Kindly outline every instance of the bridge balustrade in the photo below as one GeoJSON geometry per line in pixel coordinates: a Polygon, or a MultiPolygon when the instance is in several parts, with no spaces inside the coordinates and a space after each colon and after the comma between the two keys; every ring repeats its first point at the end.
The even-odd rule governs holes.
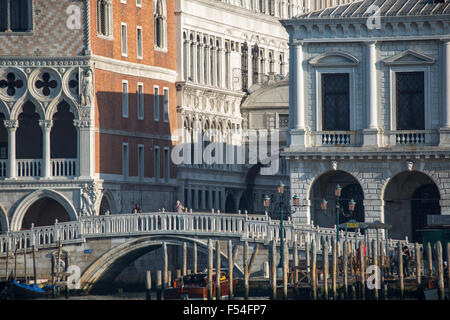
{"type": "MultiPolygon", "coordinates": [[[[78,221],[65,222],[43,227],[34,227],[28,230],[9,232],[0,234],[0,254],[4,254],[7,250],[29,248],[33,246],[40,247],[49,247],[56,246],[59,240],[64,244],[84,242],[86,238],[105,237],[136,236],[150,234],[164,234],[169,233],[173,234],[214,236],[218,237],[225,236],[237,237],[243,240],[267,243],[273,240],[279,243],[281,238],[280,233],[280,221],[272,219],[266,215],[201,213],[151,212],[153,213],[129,214],[119,214],[96,216],[81,216],[78,221]]],[[[299,249],[305,249],[307,242],[316,241],[318,252],[322,250],[323,243],[327,242],[330,249],[335,235],[335,228],[322,228],[304,224],[295,224],[290,219],[283,222],[285,240],[291,247],[293,242],[297,241],[299,249]]],[[[358,232],[348,232],[340,231],[341,248],[346,239],[352,248],[357,249],[361,240],[367,241],[367,235],[362,235],[358,232]]],[[[389,250],[398,246],[398,240],[389,239],[385,244],[389,250]]],[[[407,239],[402,241],[407,244],[407,239]]],[[[370,250],[371,246],[365,245],[370,250]]]]}

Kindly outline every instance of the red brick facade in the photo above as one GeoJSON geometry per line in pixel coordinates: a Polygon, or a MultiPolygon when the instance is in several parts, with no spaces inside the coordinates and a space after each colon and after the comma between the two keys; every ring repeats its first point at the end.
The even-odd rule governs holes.
{"type": "MultiPolygon", "coordinates": [[[[160,75],[157,79],[146,76],[139,76],[134,72],[127,73],[108,70],[97,68],[94,64],[95,92],[96,105],[95,116],[96,138],[95,144],[96,148],[95,153],[96,157],[95,172],[103,174],[122,174],[122,143],[128,143],[129,157],[129,176],[138,176],[138,144],[142,144],[144,148],[144,177],[154,177],[154,146],[160,146],[161,177],[163,175],[164,153],[164,147],[171,147],[172,143],[170,139],[171,132],[177,127],[176,120],[176,90],[174,81],[160,80],[165,77],[160,75]],[[144,115],[142,120],[138,119],[137,83],[142,83],[144,91],[144,115]],[[128,81],[128,117],[122,117],[122,81],[128,81]],[[163,118],[163,100],[164,87],[169,89],[169,121],[165,122],[163,118]],[[159,121],[154,120],[154,86],[159,87],[159,121]]],[[[91,0],[91,46],[93,55],[114,59],[118,62],[132,63],[135,70],[140,68],[136,64],[142,65],[145,70],[161,68],[175,73],[176,66],[174,1],[166,2],[167,21],[167,50],[155,50],[153,42],[153,1],[142,1],[142,7],[136,6],[136,0],[127,0],[126,4],[114,0],[112,8],[112,36],[108,38],[97,35],[97,25],[96,0],[91,0]],[[121,48],[121,23],[127,23],[127,56],[122,56],[121,48]],[[137,53],[137,26],[142,27],[143,58],[138,60],[137,53]]],[[[171,178],[175,177],[174,167],[171,165],[171,178]]],[[[127,64],[121,64],[122,68],[127,68],[127,64]]]]}

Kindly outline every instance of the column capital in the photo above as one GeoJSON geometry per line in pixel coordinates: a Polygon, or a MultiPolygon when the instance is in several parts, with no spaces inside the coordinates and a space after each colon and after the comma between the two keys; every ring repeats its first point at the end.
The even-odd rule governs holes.
{"type": "Polygon", "coordinates": [[[92,124],[91,120],[87,119],[82,120],[78,119],[74,119],[73,122],[74,126],[78,128],[89,128],[93,125],[92,124]]]}
{"type": "Polygon", "coordinates": [[[39,124],[42,128],[46,129],[50,129],[51,128],[53,123],[52,120],[39,120],[39,124]]]}
{"type": "Polygon", "coordinates": [[[306,44],[305,43],[304,41],[297,40],[293,40],[289,42],[288,45],[290,47],[298,48],[306,44]]]}
{"type": "Polygon", "coordinates": [[[18,120],[3,120],[3,121],[5,128],[10,129],[17,129],[18,127],[18,120]]]}

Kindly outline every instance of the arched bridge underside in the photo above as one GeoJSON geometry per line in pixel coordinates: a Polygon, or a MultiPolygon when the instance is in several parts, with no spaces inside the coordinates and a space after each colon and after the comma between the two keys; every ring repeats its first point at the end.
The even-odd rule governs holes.
{"type": "MultiPolygon", "coordinates": [[[[95,288],[112,282],[128,264],[149,252],[161,248],[164,242],[168,245],[183,246],[185,242],[190,247],[196,242],[197,248],[200,253],[208,254],[208,242],[204,240],[181,236],[167,235],[154,235],[133,239],[117,246],[106,252],[89,265],[83,273],[80,279],[81,289],[84,291],[90,291],[95,288]]],[[[241,267],[234,263],[234,271],[243,276],[241,267]]],[[[221,251],[221,260],[228,259],[228,256],[223,253],[224,247],[221,251]]],[[[213,247],[214,253],[216,257],[215,247],[213,247]]]]}

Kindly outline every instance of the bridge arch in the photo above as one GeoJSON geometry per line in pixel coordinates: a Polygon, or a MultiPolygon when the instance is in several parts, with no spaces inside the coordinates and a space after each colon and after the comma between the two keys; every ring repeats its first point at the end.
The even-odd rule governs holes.
{"type": "Polygon", "coordinates": [[[40,199],[49,198],[56,201],[60,205],[64,208],[69,217],[71,221],[78,221],[78,216],[75,209],[69,200],[65,196],[60,193],[53,190],[47,189],[44,189],[35,191],[28,195],[22,200],[16,208],[12,217],[10,228],[13,231],[20,231],[22,226],[22,222],[29,208],[40,199]]]}
{"type": "MultiPolygon", "coordinates": [[[[160,247],[164,242],[168,245],[172,245],[183,246],[184,242],[191,243],[196,243],[198,250],[204,253],[208,253],[208,243],[200,240],[182,236],[164,235],[156,235],[134,239],[111,249],[105,253],[92,263],[83,273],[80,279],[81,289],[87,292],[91,290],[98,284],[104,282],[112,282],[120,273],[128,262],[132,261],[147,253],[160,247]]],[[[243,276],[243,270],[234,262],[234,269],[243,276]]],[[[221,259],[228,258],[225,254],[221,253],[221,259]]]]}

